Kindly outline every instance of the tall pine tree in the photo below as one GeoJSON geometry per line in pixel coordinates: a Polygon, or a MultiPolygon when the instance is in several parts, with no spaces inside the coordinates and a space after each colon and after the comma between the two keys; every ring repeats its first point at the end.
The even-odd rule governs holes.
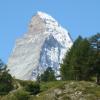
{"type": "Polygon", "coordinates": [[[38,81],[45,81],[43,82],[55,81],[56,79],[55,74],[51,67],[48,67],[44,72],[44,73],[39,76],[38,75],[38,79],[37,77],[38,81]]]}
{"type": "Polygon", "coordinates": [[[96,78],[97,84],[100,84],[100,33],[97,33],[97,34],[91,37],[90,40],[91,45],[94,51],[94,55],[93,66],[92,64],[93,70],[92,71],[94,75],[96,75],[97,80],[96,78]]]}
{"type": "Polygon", "coordinates": [[[74,43],[72,47],[66,55],[64,61],[63,59],[63,64],[61,64],[61,71],[62,79],[65,80],[89,80],[91,75],[89,74],[90,68],[90,64],[91,64],[90,62],[92,57],[91,53],[92,55],[92,49],[88,40],[86,39],[84,39],[80,36],[79,36],[74,43]]]}

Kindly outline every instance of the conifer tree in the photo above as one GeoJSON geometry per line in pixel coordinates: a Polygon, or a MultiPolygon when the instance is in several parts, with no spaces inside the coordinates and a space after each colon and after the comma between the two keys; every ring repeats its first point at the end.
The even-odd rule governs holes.
{"type": "Polygon", "coordinates": [[[91,53],[92,55],[92,49],[88,40],[87,39],[83,39],[80,35],[76,40],[73,45],[69,51],[66,55],[64,61],[63,59],[63,64],[61,64],[61,71],[62,79],[65,80],[89,80],[91,75],[90,76],[89,72],[91,68],[90,68],[91,66],[90,65],[91,63],[90,62],[92,57],[91,53]]]}
{"type": "Polygon", "coordinates": [[[9,71],[5,69],[8,67],[4,64],[2,60],[0,60],[0,95],[2,95],[6,94],[13,89],[13,80],[12,76],[7,72],[9,71]]]}
{"type": "Polygon", "coordinates": [[[94,63],[92,67],[93,67],[93,70],[92,71],[94,75],[96,75],[97,80],[96,80],[98,85],[99,83],[100,85],[100,33],[97,33],[97,34],[91,37],[90,40],[91,45],[94,51],[94,60],[93,61],[94,63]]]}
{"type": "MultiPolygon", "coordinates": [[[[48,82],[48,81],[55,81],[56,79],[54,72],[51,67],[48,67],[46,70],[46,71],[44,71],[44,73],[40,75],[40,78],[39,78],[40,79],[40,81],[48,82]]],[[[39,77],[39,76],[38,76],[39,77]]]]}

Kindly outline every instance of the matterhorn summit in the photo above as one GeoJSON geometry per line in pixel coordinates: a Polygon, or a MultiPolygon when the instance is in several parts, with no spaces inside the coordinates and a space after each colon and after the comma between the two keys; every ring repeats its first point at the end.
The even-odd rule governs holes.
{"type": "Polygon", "coordinates": [[[65,55],[67,50],[71,47],[73,43],[71,38],[67,30],[66,30],[62,27],[59,24],[56,20],[49,15],[43,12],[36,12],[38,13],[34,16],[32,18],[29,24],[28,32],[22,37],[21,38],[16,40],[16,43],[14,48],[9,58],[8,63],[8,68],[10,71],[11,75],[18,79],[27,80],[35,80],[37,76],[44,72],[47,68],[48,67],[52,67],[56,74],[56,76],[60,74],[59,68],[60,70],[60,64],[65,55]]]}

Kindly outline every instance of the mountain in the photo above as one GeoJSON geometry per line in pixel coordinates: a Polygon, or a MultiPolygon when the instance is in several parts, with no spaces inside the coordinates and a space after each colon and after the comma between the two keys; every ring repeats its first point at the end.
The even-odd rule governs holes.
{"type": "Polygon", "coordinates": [[[59,25],[57,21],[49,15],[43,12],[36,12],[38,13],[34,16],[32,18],[29,24],[29,28],[27,33],[22,37],[21,38],[16,40],[16,43],[11,55],[8,61],[8,68],[10,71],[11,75],[16,77],[17,79],[28,80],[35,80],[38,74],[39,74],[43,73],[46,69],[48,67],[52,67],[56,74],[56,76],[60,74],[59,67],[60,69],[60,64],[62,61],[67,50],[71,47],[73,43],[71,38],[69,32],[59,25]]]}

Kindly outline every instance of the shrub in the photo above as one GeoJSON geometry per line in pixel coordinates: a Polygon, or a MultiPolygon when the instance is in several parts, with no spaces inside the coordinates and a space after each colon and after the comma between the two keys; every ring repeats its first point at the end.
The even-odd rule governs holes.
{"type": "Polygon", "coordinates": [[[15,92],[14,95],[15,100],[29,100],[29,93],[27,93],[27,92],[23,90],[19,90],[15,92]]]}
{"type": "Polygon", "coordinates": [[[40,85],[37,83],[29,83],[25,88],[26,91],[30,92],[31,95],[35,95],[39,93],[40,91],[40,85]]]}

